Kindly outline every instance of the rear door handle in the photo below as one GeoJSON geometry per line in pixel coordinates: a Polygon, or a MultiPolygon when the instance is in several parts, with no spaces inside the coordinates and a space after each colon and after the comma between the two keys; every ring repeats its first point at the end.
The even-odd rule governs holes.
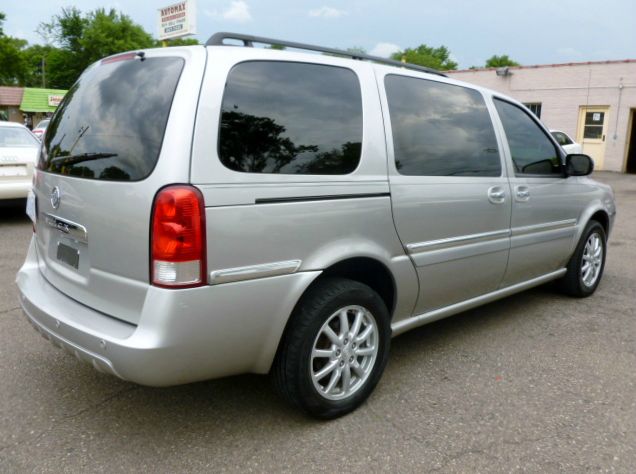
{"type": "Polygon", "coordinates": [[[528,187],[526,186],[517,186],[515,189],[516,200],[522,202],[528,201],[530,197],[530,192],[528,187]]]}
{"type": "Polygon", "coordinates": [[[502,187],[498,186],[494,186],[488,189],[488,198],[491,203],[496,204],[502,204],[505,200],[505,192],[502,187]]]}

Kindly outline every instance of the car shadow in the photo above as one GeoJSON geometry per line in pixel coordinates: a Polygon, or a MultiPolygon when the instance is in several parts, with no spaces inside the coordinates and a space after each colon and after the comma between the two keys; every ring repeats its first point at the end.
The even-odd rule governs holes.
{"type": "MultiPolygon", "coordinates": [[[[96,373],[92,368],[61,352],[59,357],[49,358],[36,376],[24,374],[28,377],[38,379],[56,393],[52,416],[63,419],[72,419],[78,424],[84,417],[91,427],[106,426],[135,426],[135,432],[152,433],[158,425],[167,432],[180,433],[187,438],[203,433],[207,436],[227,436],[229,432],[237,435],[248,430],[251,437],[266,436],[266,431],[281,429],[301,431],[317,423],[290,406],[278,396],[271,385],[269,377],[257,375],[244,375],[168,388],[150,388],[118,380],[110,376],[96,373]]],[[[450,345],[456,346],[463,338],[487,333],[495,327],[513,327],[528,315],[523,308],[550,297],[559,298],[550,286],[543,286],[457,315],[410,331],[392,340],[391,358],[383,377],[400,378],[399,373],[419,365],[428,358],[439,359],[450,345]]],[[[396,385],[389,383],[383,387],[381,382],[379,388],[385,393],[396,385]]],[[[104,436],[114,436],[105,430],[104,436]]]]}
{"type": "Polygon", "coordinates": [[[14,200],[5,200],[7,201],[0,200],[0,223],[10,223],[15,224],[28,222],[30,220],[26,214],[26,199],[16,199],[14,200]]]}

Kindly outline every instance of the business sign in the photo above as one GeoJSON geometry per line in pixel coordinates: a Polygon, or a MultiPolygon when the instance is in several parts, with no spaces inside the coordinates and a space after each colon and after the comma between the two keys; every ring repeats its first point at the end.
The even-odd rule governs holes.
{"type": "Polygon", "coordinates": [[[162,40],[181,37],[194,34],[196,33],[196,5],[195,0],[186,0],[158,9],[159,16],[158,21],[159,25],[159,39],[162,40]]]}
{"type": "Polygon", "coordinates": [[[55,107],[59,106],[59,105],[62,100],[64,96],[65,95],[48,95],[48,106],[55,107]]]}

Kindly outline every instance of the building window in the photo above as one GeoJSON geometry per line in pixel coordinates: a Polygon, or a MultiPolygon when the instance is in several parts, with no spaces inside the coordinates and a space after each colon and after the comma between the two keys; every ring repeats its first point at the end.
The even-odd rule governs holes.
{"type": "Polygon", "coordinates": [[[543,105],[539,102],[534,102],[536,103],[526,103],[522,104],[525,105],[537,118],[541,118],[541,105],[543,105]]]}
{"type": "Polygon", "coordinates": [[[603,135],[604,119],[605,112],[586,112],[584,130],[584,139],[601,139],[603,135]]]}

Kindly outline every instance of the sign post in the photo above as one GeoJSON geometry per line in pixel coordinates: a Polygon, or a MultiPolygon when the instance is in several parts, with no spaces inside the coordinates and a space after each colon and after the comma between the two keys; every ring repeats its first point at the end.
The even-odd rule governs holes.
{"type": "Polygon", "coordinates": [[[162,44],[165,48],[167,39],[180,38],[186,36],[191,35],[196,33],[196,0],[184,0],[177,3],[158,9],[158,24],[159,34],[158,38],[162,41],[162,44]]]}

